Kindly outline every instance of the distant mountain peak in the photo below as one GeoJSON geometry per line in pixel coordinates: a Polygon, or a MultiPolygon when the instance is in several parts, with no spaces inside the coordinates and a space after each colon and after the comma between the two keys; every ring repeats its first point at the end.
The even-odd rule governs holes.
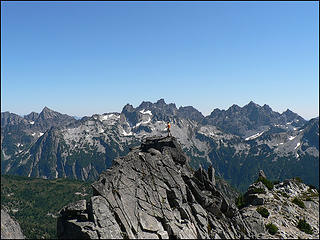
{"type": "Polygon", "coordinates": [[[187,107],[180,106],[178,110],[179,116],[186,118],[188,118],[192,120],[200,121],[204,118],[203,114],[193,107],[191,106],[185,106],[187,107]]]}
{"type": "Polygon", "coordinates": [[[163,98],[159,99],[156,103],[158,105],[165,105],[166,104],[163,98]]]}
{"type": "Polygon", "coordinates": [[[245,107],[247,106],[250,107],[259,107],[261,106],[257,104],[251,100],[245,107]]]}
{"type": "Polygon", "coordinates": [[[287,110],[282,113],[285,114],[293,114],[295,112],[293,112],[289,109],[285,109],[287,110]]]}
{"type": "Polygon", "coordinates": [[[289,117],[301,117],[296,113],[294,112],[289,109],[288,109],[281,114],[289,117]]]}
{"type": "Polygon", "coordinates": [[[42,113],[47,113],[54,112],[54,111],[46,106],[45,106],[41,112],[42,113]]]}
{"type": "Polygon", "coordinates": [[[138,109],[146,109],[152,107],[153,104],[149,101],[143,101],[138,107],[138,109]]]}
{"type": "Polygon", "coordinates": [[[234,111],[234,110],[238,111],[241,110],[241,107],[236,104],[233,104],[229,109],[234,111]]]}
{"type": "Polygon", "coordinates": [[[122,113],[125,112],[133,112],[134,111],[134,107],[130,104],[128,103],[123,107],[122,112],[122,113]]]}
{"type": "Polygon", "coordinates": [[[271,107],[269,105],[265,104],[261,107],[266,110],[273,111],[271,107]]]}
{"type": "Polygon", "coordinates": [[[37,119],[39,115],[39,113],[33,112],[29,113],[28,115],[24,115],[24,117],[25,119],[33,121],[37,119]]]}

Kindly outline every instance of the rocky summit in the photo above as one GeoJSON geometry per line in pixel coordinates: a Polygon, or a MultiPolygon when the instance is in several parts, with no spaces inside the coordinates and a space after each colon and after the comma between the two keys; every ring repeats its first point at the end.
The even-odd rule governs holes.
{"type": "Polygon", "coordinates": [[[112,167],[101,174],[98,180],[92,184],[93,190],[93,195],[89,201],[82,200],[68,205],[61,209],[57,224],[57,233],[59,239],[70,238],[112,239],[117,238],[162,239],[175,238],[180,239],[229,238],[257,238],[256,234],[248,223],[244,221],[237,207],[222,192],[218,191],[215,185],[214,169],[210,166],[207,171],[200,168],[194,172],[189,165],[189,159],[184,153],[174,137],[153,137],[147,139],[138,147],[134,147],[127,156],[116,159],[112,167]]]}
{"type": "Polygon", "coordinates": [[[93,194],[90,201],[82,200],[70,204],[62,208],[57,223],[57,235],[59,239],[71,238],[112,239],[116,238],[143,239],[224,239],[247,238],[253,239],[284,238],[307,238],[312,239],[319,238],[319,192],[312,186],[307,186],[298,178],[291,179],[280,182],[272,182],[268,180],[265,174],[261,169],[258,174],[258,179],[250,186],[245,194],[239,196],[235,202],[223,191],[216,186],[215,171],[211,165],[206,171],[201,167],[195,172],[189,165],[189,158],[183,151],[175,137],[149,137],[139,146],[133,147],[127,156],[115,159],[112,167],[100,175],[98,180],[92,184],[93,194]]]}

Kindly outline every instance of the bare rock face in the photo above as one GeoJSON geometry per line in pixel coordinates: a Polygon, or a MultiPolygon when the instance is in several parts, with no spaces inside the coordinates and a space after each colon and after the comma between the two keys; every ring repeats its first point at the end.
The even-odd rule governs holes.
{"type": "Polygon", "coordinates": [[[266,178],[266,176],[263,170],[259,170],[259,177],[266,178]]]}
{"type": "Polygon", "coordinates": [[[9,216],[9,215],[5,210],[1,209],[1,239],[25,239],[25,237],[22,232],[19,224],[9,216]]]}
{"type": "MultiPolygon", "coordinates": [[[[297,179],[289,179],[275,184],[272,188],[267,188],[259,179],[255,183],[251,184],[244,196],[245,207],[240,210],[243,220],[250,226],[252,231],[257,235],[259,239],[319,239],[319,192],[315,188],[308,186],[297,179]],[[306,221],[304,222],[311,227],[309,233],[298,227],[300,221],[306,221]],[[269,224],[273,224],[278,230],[271,234],[265,227],[269,224]],[[258,212],[264,209],[263,213],[258,212]]],[[[259,171],[259,177],[260,179],[263,175],[266,180],[266,176],[259,171]]]]}
{"type": "Polygon", "coordinates": [[[178,239],[237,238],[256,238],[257,235],[243,218],[234,204],[215,188],[214,170],[211,166],[208,172],[201,168],[194,172],[188,165],[189,160],[174,137],[154,137],[148,139],[139,147],[135,148],[126,156],[115,160],[112,167],[100,175],[99,180],[92,184],[94,195],[89,202],[82,200],[68,205],[61,210],[57,225],[58,238],[72,238],[111,239],[116,238],[163,239],[174,238],[178,239]]]}

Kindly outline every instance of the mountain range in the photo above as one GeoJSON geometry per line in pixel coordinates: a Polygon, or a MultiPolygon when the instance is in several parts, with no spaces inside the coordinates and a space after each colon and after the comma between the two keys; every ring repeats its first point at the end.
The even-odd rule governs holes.
{"type": "Polygon", "coordinates": [[[87,116],[78,120],[71,116],[54,111],[46,107],[39,114],[34,112],[22,117],[16,114],[8,112],[1,112],[1,173],[52,179],[66,177],[84,180],[96,180],[101,172],[111,167],[113,160],[120,156],[123,156],[149,136],[166,136],[166,122],[171,121],[171,133],[181,145],[184,151],[191,159],[190,165],[196,169],[200,166],[206,169],[211,165],[215,168],[217,175],[222,177],[243,192],[253,181],[258,170],[262,168],[271,179],[282,180],[298,176],[306,183],[319,186],[319,117],[307,121],[289,109],[282,113],[275,112],[267,105],[260,106],[252,102],[242,107],[235,105],[226,110],[214,109],[210,115],[204,117],[198,110],[191,106],[177,108],[174,103],[168,104],[161,99],[154,103],[144,101],[136,108],[129,104],[125,105],[120,113],[116,112],[87,116]]]}

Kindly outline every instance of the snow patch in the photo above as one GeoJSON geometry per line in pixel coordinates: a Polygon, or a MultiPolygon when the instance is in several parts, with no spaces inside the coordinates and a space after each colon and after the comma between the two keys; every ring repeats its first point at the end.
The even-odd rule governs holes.
{"type": "Polygon", "coordinates": [[[34,136],[37,134],[35,133],[30,134],[33,136],[34,136]]]}
{"type": "Polygon", "coordinates": [[[113,114],[106,114],[108,115],[103,115],[99,118],[103,121],[108,120],[108,119],[113,117],[115,115],[113,114]]]}
{"type": "Polygon", "coordinates": [[[289,136],[288,138],[290,141],[294,139],[296,136],[289,136]]]}
{"type": "Polygon", "coordinates": [[[78,195],[85,196],[89,194],[79,192],[75,192],[75,195],[78,195]]]}
{"type": "Polygon", "coordinates": [[[152,115],[152,112],[149,110],[145,111],[145,109],[144,109],[140,111],[140,113],[145,114],[152,115]]]}
{"type": "Polygon", "coordinates": [[[291,122],[287,122],[286,124],[288,125],[292,124],[292,120],[291,122]]]}
{"type": "Polygon", "coordinates": [[[122,130],[121,134],[125,136],[131,136],[134,134],[130,131],[128,134],[125,130],[122,129],[122,130]]]}
{"type": "Polygon", "coordinates": [[[45,133],[40,132],[39,134],[39,138],[40,137],[45,133]]]}
{"type": "Polygon", "coordinates": [[[100,129],[98,133],[104,133],[104,129],[100,129]]]}
{"type": "Polygon", "coordinates": [[[296,149],[301,145],[301,144],[302,143],[298,142],[295,148],[296,149]]]}
{"type": "Polygon", "coordinates": [[[150,118],[146,121],[143,121],[136,124],[135,127],[135,128],[141,125],[142,124],[146,124],[150,122],[151,122],[151,118],[149,117],[150,118]]]}
{"type": "Polygon", "coordinates": [[[32,121],[28,122],[32,125],[34,124],[34,121],[32,121]]]}
{"type": "Polygon", "coordinates": [[[201,127],[199,131],[199,133],[204,135],[207,136],[215,136],[216,135],[213,130],[205,127],[201,127]]]}
{"type": "Polygon", "coordinates": [[[264,133],[264,131],[260,133],[257,133],[249,137],[245,138],[245,141],[251,140],[256,138],[260,136],[264,133]]]}

